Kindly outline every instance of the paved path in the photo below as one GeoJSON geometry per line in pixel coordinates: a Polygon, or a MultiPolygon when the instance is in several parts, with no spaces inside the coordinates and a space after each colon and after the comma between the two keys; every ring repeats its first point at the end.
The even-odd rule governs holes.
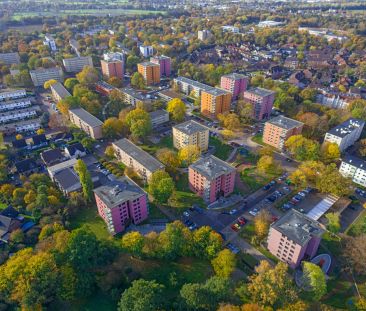
{"type": "Polygon", "coordinates": [[[235,147],[230,154],[226,160],[226,162],[230,163],[231,162],[234,160],[236,155],[237,151],[238,148],[235,147]]]}

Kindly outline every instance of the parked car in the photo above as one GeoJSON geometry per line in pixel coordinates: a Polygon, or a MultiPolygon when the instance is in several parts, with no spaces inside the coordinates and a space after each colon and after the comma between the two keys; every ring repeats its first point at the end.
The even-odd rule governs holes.
{"type": "Polygon", "coordinates": [[[236,232],[238,232],[240,230],[240,226],[239,225],[235,223],[236,224],[231,225],[231,229],[236,232]]]}
{"type": "Polygon", "coordinates": [[[237,209],[233,209],[228,212],[230,213],[228,214],[233,215],[237,213],[237,209]]]}
{"type": "Polygon", "coordinates": [[[247,221],[243,216],[242,216],[237,219],[237,220],[240,225],[245,225],[247,221]]]}
{"type": "Polygon", "coordinates": [[[286,158],[286,161],[290,163],[290,162],[294,161],[292,159],[288,158],[286,158]]]}
{"type": "Polygon", "coordinates": [[[196,229],[197,227],[198,226],[194,223],[191,223],[193,224],[189,226],[189,230],[191,230],[191,231],[196,229]]]}
{"type": "Polygon", "coordinates": [[[275,179],[274,181],[273,179],[269,184],[269,185],[274,186],[276,183],[275,179]]]}
{"type": "Polygon", "coordinates": [[[231,243],[229,243],[225,246],[233,253],[236,254],[240,252],[240,249],[238,247],[231,243]]]}
{"type": "Polygon", "coordinates": [[[186,211],[184,211],[183,214],[185,217],[189,217],[191,215],[186,211]]]}
{"type": "Polygon", "coordinates": [[[261,189],[265,190],[269,190],[271,187],[272,186],[268,184],[266,185],[261,189]]]}
{"type": "Polygon", "coordinates": [[[253,210],[249,211],[249,214],[253,216],[256,216],[258,213],[259,212],[258,209],[254,208],[253,210]]]}

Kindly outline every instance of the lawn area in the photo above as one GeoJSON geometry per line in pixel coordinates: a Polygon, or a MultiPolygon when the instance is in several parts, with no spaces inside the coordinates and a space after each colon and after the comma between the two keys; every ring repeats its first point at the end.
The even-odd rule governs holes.
{"type": "Polygon", "coordinates": [[[240,173],[240,177],[243,183],[244,183],[249,187],[251,192],[253,192],[264,186],[270,179],[265,177],[258,174],[255,167],[249,167],[251,168],[246,168],[240,173]]]}
{"type": "Polygon", "coordinates": [[[154,203],[149,203],[149,217],[147,221],[147,223],[149,219],[166,219],[166,216],[161,212],[159,208],[158,209],[154,203]]]}
{"type": "Polygon", "coordinates": [[[162,138],[158,144],[154,144],[150,142],[149,144],[139,145],[140,148],[154,156],[159,149],[165,148],[174,149],[173,145],[173,141],[172,137],[168,136],[162,138]]]}
{"type": "Polygon", "coordinates": [[[219,139],[214,137],[210,137],[209,143],[210,145],[215,147],[215,151],[214,155],[219,158],[223,160],[226,160],[232,151],[233,149],[232,147],[224,143],[219,139]]]}
{"type": "Polygon", "coordinates": [[[322,237],[321,246],[321,247],[326,253],[330,252],[333,257],[338,257],[341,253],[342,248],[341,247],[339,238],[333,235],[331,235],[327,230],[322,237]]]}
{"type": "Polygon", "coordinates": [[[322,302],[334,308],[341,309],[348,309],[348,301],[354,296],[354,292],[353,285],[350,281],[335,279],[330,279],[327,283],[328,294],[322,299],[322,302]]]}
{"type": "Polygon", "coordinates": [[[261,145],[264,145],[263,140],[263,138],[261,134],[257,134],[253,136],[251,140],[254,142],[255,142],[261,145]]]}
{"type": "MultiPolygon", "coordinates": [[[[70,311],[81,311],[79,310],[86,311],[115,311],[117,308],[117,302],[113,301],[109,296],[100,291],[98,291],[93,295],[87,299],[83,300],[80,300],[76,302],[70,306],[70,311]]],[[[66,310],[60,306],[60,309],[56,308],[56,310],[66,310]]]]}
{"type": "MultiPolygon", "coordinates": [[[[346,231],[346,233],[352,236],[355,236],[361,233],[366,233],[366,209],[364,209],[361,213],[359,217],[357,219],[346,231]]],[[[1,210],[1,206],[0,208],[1,210]]]]}

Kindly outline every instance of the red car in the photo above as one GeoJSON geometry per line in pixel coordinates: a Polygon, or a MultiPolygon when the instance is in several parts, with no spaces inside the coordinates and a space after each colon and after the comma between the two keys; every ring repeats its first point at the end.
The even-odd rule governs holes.
{"type": "Polygon", "coordinates": [[[243,217],[242,216],[237,219],[237,220],[240,225],[245,225],[247,221],[244,217],[243,217]]]}
{"type": "Polygon", "coordinates": [[[273,221],[271,222],[274,222],[278,220],[280,218],[277,216],[273,215],[271,220],[273,221]]]}
{"type": "Polygon", "coordinates": [[[232,225],[231,228],[233,231],[238,232],[240,230],[240,226],[239,225],[235,223],[235,224],[232,225]]]}

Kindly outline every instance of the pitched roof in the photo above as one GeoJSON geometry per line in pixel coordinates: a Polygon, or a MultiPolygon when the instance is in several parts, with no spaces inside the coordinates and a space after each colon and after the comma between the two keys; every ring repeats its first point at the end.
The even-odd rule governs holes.
{"type": "Polygon", "coordinates": [[[62,98],[67,98],[65,97],[71,96],[71,95],[65,87],[59,82],[56,83],[51,85],[51,89],[58,94],[58,96],[62,98]]]}
{"type": "Polygon", "coordinates": [[[38,167],[37,163],[34,160],[30,159],[27,159],[20,161],[14,164],[16,168],[18,173],[21,173],[26,172],[30,170],[34,169],[38,167]]]}
{"type": "Polygon", "coordinates": [[[40,135],[36,135],[32,137],[32,140],[34,145],[38,145],[44,143],[48,141],[45,135],[46,134],[38,134],[40,135]]]}
{"type": "Polygon", "coordinates": [[[50,149],[45,151],[41,153],[41,157],[47,166],[48,165],[51,163],[55,164],[53,163],[58,160],[60,160],[61,161],[64,157],[60,149],[56,148],[57,149],[50,149]]]}
{"type": "Polygon", "coordinates": [[[75,142],[77,143],[74,143],[65,147],[65,151],[66,149],[70,155],[71,156],[76,155],[74,154],[78,151],[83,153],[87,152],[86,151],[84,147],[80,142],[75,142]]]}
{"type": "Polygon", "coordinates": [[[71,109],[70,112],[71,112],[90,126],[93,127],[102,126],[103,124],[103,122],[88,112],[82,108],[77,108],[75,109],[71,109]]]}

